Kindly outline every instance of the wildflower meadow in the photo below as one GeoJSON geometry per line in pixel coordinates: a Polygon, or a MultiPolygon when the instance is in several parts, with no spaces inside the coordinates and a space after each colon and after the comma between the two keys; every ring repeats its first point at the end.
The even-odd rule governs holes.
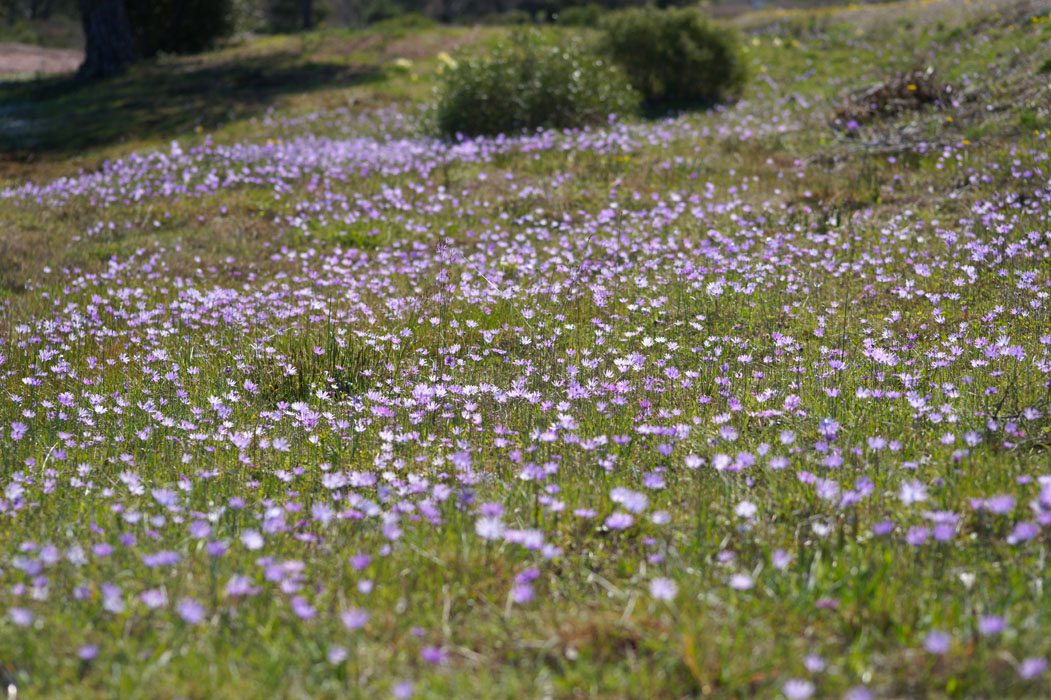
{"type": "MultiPolygon", "coordinates": [[[[335,31],[226,49],[192,61],[235,61],[243,52],[300,50],[304,61],[363,64],[378,72],[366,82],[286,90],[270,104],[200,112],[210,120],[163,132],[128,111],[119,131],[41,158],[4,161],[0,184],[0,677],[21,698],[986,698],[1051,696],[1051,184],[1047,79],[1051,26],[1043,3],[949,0],[747,14],[735,20],[750,78],[737,101],[655,115],[614,114],[593,126],[450,139],[429,131],[432,91],[466,53],[500,39],[500,27],[413,29],[407,38],[335,31]],[[930,100],[914,99],[910,71],[929,76],[930,100]]],[[[147,67],[114,83],[128,90],[152,81],[147,67]]],[[[45,142],[30,124],[8,123],[25,144],[45,142]]],[[[48,130],[79,128],[53,114],[48,130]]]]}

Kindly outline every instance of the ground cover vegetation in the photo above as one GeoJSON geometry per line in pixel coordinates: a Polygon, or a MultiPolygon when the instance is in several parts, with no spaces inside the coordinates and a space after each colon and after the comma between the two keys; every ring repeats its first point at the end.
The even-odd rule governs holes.
{"type": "Polygon", "coordinates": [[[513,31],[509,41],[458,62],[451,59],[436,95],[433,120],[436,133],[448,137],[512,134],[546,128],[568,128],[600,125],[614,119],[639,113],[644,107],[651,112],[707,106],[728,102],[740,93],[747,77],[735,32],[730,26],[713,24],[697,7],[660,10],[649,6],[615,11],[603,15],[600,34],[589,41],[578,34],[565,32],[513,31]]]}
{"type": "MultiPolygon", "coordinates": [[[[457,62],[509,39],[503,26],[315,31],[132,67],[125,76],[68,92],[33,83],[0,87],[4,158],[0,170],[0,675],[25,697],[132,698],[358,697],[763,698],[1045,697],[1051,694],[1049,527],[1051,520],[1051,362],[1047,60],[1051,55],[1049,8],[1041,3],[947,1],[745,15],[734,21],[750,80],[733,103],[653,119],[624,115],[595,126],[459,139],[430,135],[433,94],[457,62]],[[208,89],[211,78],[274,60],[296,77],[330,65],[314,82],[279,81],[262,104],[208,89]],[[173,104],[161,70],[201,107],[191,121],[156,115],[153,100],[173,104]],[[67,116],[72,105],[98,104],[91,138],[79,136],[67,116]]],[[[584,30],[555,26],[541,28],[556,43],[584,30]]]]}

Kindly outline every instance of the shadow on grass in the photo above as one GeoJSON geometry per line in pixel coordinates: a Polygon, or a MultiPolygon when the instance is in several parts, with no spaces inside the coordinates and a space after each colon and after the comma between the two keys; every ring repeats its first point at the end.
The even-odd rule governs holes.
{"type": "Polygon", "coordinates": [[[93,84],[78,84],[70,74],[24,82],[0,83],[0,155],[12,160],[29,160],[42,156],[67,156],[86,148],[104,146],[126,141],[175,136],[189,132],[199,125],[208,129],[234,118],[243,119],[263,111],[281,94],[358,85],[381,80],[384,73],[377,67],[305,60],[301,55],[289,52],[248,57],[175,59],[135,66],[126,75],[93,84]]]}
{"type": "Polygon", "coordinates": [[[678,116],[686,113],[705,112],[711,111],[720,106],[731,106],[732,101],[721,101],[713,99],[695,99],[693,100],[680,100],[659,102],[655,103],[645,102],[640,106],[640,115],[644,120],[654,121],[678,116]]]}

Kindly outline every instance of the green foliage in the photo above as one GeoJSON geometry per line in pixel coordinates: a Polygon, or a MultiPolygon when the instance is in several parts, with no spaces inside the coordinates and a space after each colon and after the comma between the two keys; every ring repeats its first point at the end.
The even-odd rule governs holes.
{"type": "Polygon", "coordinates": [[[430,28],[436,25],[435,21],[426,15],[416,12],[404,13],[386,16],[377,15],[377,19],[369,18],[369,25],[376,33],[395,34],[409,30],[430,28]]]}
{"type": "Polygon", "coordinates": [[[692,104],[723,100],[735,97],[743,87],[747,74],[736,34],[727,27],[714,24],[697,10],[688,8],[659,9],[647,7],[626,9],[610,13],[603,18],[601,25],[605,31],[604,46],[615,61],[624,67],[633,85],[641,90],[647,103],[651,105],[692,104]]]}
{"type": "Polygon", "coordinates": [[[1046,74],[1051,73],[1051,58],[1048,58],[1043,61],[1039,67],[1038,72],[1041,74],[1046,74]]]}
{"type": "Polygon", "coordinates": [[[127,0],[126,9],[137,53],[140,57],[149,58],[161,53],[195,53],[209,48],[232,31],[234,23],[232,0],[127,0]]]}
{"type": "Polygon", "coordinates": [[[489,14],[482,18],[482,23],[487,25],[504,26],[526,25],[532,23],[533,19],[529,13],[520,9],[507,10],[507,11],[489,14]]]}
{"type": "Polygon", "coordinates": [[[580,5],[568,7],[557,14],[557,22],[562,25],[569,26],[576,26],[597,27],[602,19],[603,12],[603,8],[596,3],[592,2],[585,5],[580,5]]]}
{"type": "Polygon", "coordinates": [[[630,112],[638,106],[638,97],[621,70],[609,62],[587,50],[580,38],[576,37],[558,43],[545,39],[536,31],[515,33],[509,42],[498,45],[488,54],[463,60],[458,66],[447,73],[438,89],[434,117],[437,131],[444,136],[467,135],[492,135],[545,127],[562,128],[577,127],[605,122],[611,113],[630,112]]]}
{"type": "MultiPolygon", "coordinates": [[[[268,0],[266,6],[267,30],[278,33],[289,33],[299,31],[309,27],[304,27],[304,9],[303,0],[268,0]]],[[[327,16],[325,4],[316,0],[312,0],[310,8],[310,28],[315,27],[327,16]]]]}
{"type": "Polygon", "coordinates": [[[1042,123],[1036,110],[1032,109],[1028,109],[1020,112],[1018,116],[1018,123],[1020,127],[1024,132],[1037,131],[1041,129],[1042,123]]]}
{"type": "Polygon", "coordinates": [[[45,19],[29,19],[20,17],[0,23],[0,43],[19,43],[51,48],[78,49],[83,48],[83,34],[79,15],[71,14],[53,15],[45,19]]]}

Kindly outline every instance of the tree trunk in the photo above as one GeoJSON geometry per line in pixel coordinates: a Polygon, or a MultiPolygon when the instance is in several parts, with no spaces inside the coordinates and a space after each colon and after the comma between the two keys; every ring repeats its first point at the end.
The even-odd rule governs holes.
{"type": "Polygon", "coordinates": [[[93,80],[123,73],[133,58],[133,47],[130,28],[125,11],[124,0],[79,0],[85,43],[85,58],[77,73],[78,80],[93,80]]]}
{"type": "Polygon", "coordinates": [[[310,30],[312,27],[312,0],[302,0],[302,30],[310,30]]]}

